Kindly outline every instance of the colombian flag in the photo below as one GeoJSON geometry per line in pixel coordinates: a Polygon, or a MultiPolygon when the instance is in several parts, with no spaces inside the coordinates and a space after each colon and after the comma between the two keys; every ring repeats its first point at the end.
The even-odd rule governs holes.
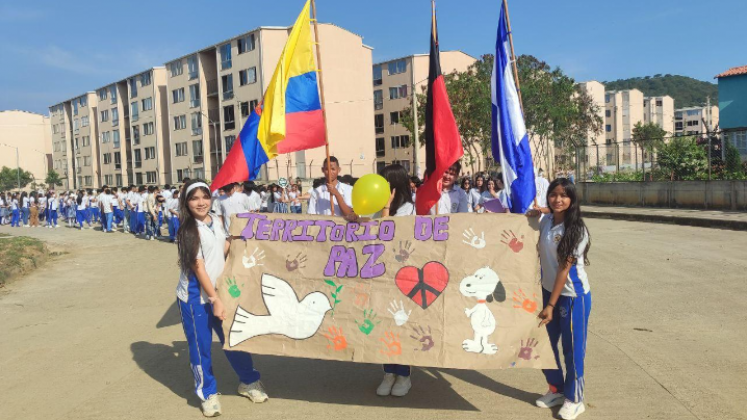
{"type": "Polygon", "coordinates": [[[265,94],[262,105],[251,113],[211,186],[212,191],[233,182],[255,179],[258,175],[260,167],[280,154],[320,147],[326,144],[324,121],[321,106],[310,23],[310,0],[307,0],[290,33],[289,37],[265,94]]]}

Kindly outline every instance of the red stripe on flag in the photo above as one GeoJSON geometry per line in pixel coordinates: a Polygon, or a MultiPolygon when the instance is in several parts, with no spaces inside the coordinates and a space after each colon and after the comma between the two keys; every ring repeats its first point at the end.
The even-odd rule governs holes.
{"type": "Polygon", "coordinates": [[[214,191],[230,183],[248,181],[249,177],[249,172],[240,137],[237,137],[222,167],[211,184],[211,191],[214,191]]]}
{"type": "Polygon", "coordinates": [[[313,111],[290,113],[286,114],[286,136],[284,140],[277,144],[277,149],[279,154],[292,152],[320,147],[326,145],[324,123],[322,109],[313,111]]]}

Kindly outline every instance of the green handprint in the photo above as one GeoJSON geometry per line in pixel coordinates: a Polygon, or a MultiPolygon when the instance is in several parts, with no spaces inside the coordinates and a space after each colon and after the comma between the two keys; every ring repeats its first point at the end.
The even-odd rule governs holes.
{"type": "Polygon", "coordinates": [[[238,298],[240,296],[241,292],[237,285],[236,284],[235,280],[229,278],[226,283],[229,286],[228,289],[229,294],[234,298],[238,298]]]}
{"type": "Polygon", "coordinates": [[[374,312],[372,308],[368,310],[364,310],[364,319],[362,323],[358,323],[357,319],[355,321],[358,326],[359,330],[366,335],[370,335],[375,326],[379,324],[382,320],[376,321],[377,316],[374,312]]]}

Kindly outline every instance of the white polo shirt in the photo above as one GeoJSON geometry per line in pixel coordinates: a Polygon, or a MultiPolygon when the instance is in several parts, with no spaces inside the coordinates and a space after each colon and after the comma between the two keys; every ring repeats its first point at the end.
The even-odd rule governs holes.
{"type": "Polygon", "coordinates": [[[224,218],[224,228],[226,232],[230,232],[230,222],[231,216],[235,214],[248,212],[248,209],[246,201],[246,195],[237,192],[229,196],[222,196],[218,201],[218,214],[224,218]]]}
{"type": "MultiPolygon", "coordinates": [[[[557,248],[564,234],[564,224],[553,226],[554,220],[551,214],[540,222],[539,252],[542,271],[542,285],[544,289],[551,292],[553,290],[559,266],[557,255],[557,248]]],[[[590,287],[587,275],[585,271],[585,263],[583,253],[589,241],[588,230],[574,252],[574,256],[576,259],[576,264],[571,268],[561,295],[572,297],[588,293],[590,291],[590,287]]]]}
{"type": "MultiPolygon", "coordinates": [[[[465,213],[469,212],[469,198],[466,192],[460,187],[455,184],[449,192],[443,192],[437,204],[438,208],[438,214],[465,213]]],[[[430,211],[431,216],[436,214],[436,205],[430,211]]]]}
{"type": "Polygon", "coordinates": [[[111,213],[112,211],[112,196],[104,194],[100,198],[100,202],[104,213],[111,213]]]}
{"type": "MultiPolygon", "coordinates": [[[[197,253],[196,259],[202,259],[207,273],[214,288],[218,278],[224,269],[225,261],[224,249],[226,241],[226,235],[217,216],[213,213],[209,213],[212,221],[210,226],[200,221],[196,221],[200,239],[200,247],[197,253]]],[[[185,303],[189,302],[190,297],[195,298],[199,288],[200,298],[200,303],[203,304],[207,302],[207,294],[201,289],[194,273],[181,273],[178,285],[176,291],[177,297],[185,303]],[[190,276],[192,276],[192,283],[190,283],[190,276]]]]}
{"type": "MultiPolygon", "coordinates": [[[[311,191],[307,213],[308,214],[331,215],[330,195],[326,185],[322,185],[311,191]]],[[[338,181],[336,187],[339,192],[343,196],[343,200],[348,206],[352,208],[352,193],[353,187],[338,181]]],[[[334,202],[335,215],[342,216],[342,213],[335,197],[334,202]]]]}

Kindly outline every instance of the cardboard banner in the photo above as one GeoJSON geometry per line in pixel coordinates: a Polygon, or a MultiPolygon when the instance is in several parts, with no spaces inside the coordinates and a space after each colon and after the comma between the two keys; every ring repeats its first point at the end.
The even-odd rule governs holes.
{"type": "Polygon", "coordinates": [[[369,363],[388,363],[447,368],[496,369],[513,367],[550,368],[556,367],[545,328],[538,328],[542,301],[537,250],[538,222],[521,215],[499,214],[457,214],[440,216],[384,218],[353,224],[336,217],[256,213],[233,216],[230,235],[244,237],[232,241],[226,267],[219,281],[219,292],[228,316],[223,325],[227,349],[263,354],[369,363]]]}

